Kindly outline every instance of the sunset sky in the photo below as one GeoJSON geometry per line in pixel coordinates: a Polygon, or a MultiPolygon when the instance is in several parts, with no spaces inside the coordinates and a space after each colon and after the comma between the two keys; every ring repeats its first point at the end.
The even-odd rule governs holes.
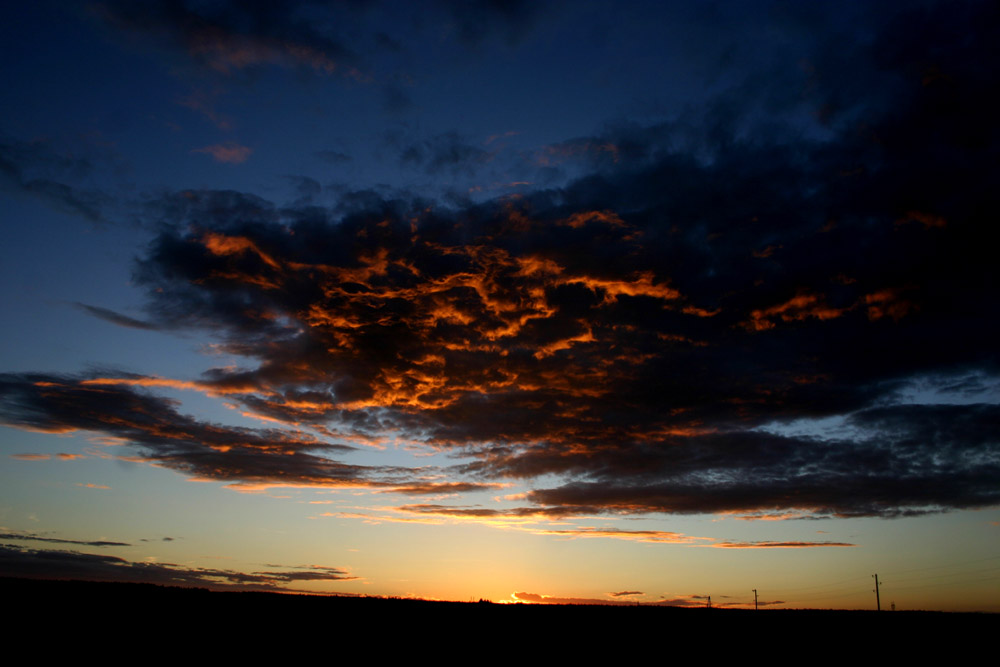
{"type": "Polygon", "coordinates": [[[875,608],[874,573],[879,573],[882,608],[1000,611],[1000,263],[992,236],[999,208],[1000,9],[993,2],[502,2],[498,0],[404,2],[56,1],[3,4],[0,15],[0,575],[139,581],[206,587],[506,601],[752,606],[797,607],[875,608]]]}

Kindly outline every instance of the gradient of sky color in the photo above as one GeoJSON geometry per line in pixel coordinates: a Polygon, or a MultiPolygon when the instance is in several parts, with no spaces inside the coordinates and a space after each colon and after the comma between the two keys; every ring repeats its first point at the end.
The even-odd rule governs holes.
{"type": "Polygon", "coordinates": [[[5,84],[0,122],[0,574],[142,581],[227,588],[500,600],[752,606],[754,588],[768,606],[870,608],[878,572],[884,608],[1000,611],[1000,394],[998,272],[989,232],[997,209],[998,8],[988,2],[252,2],[159,0],[151,2],[41,2],[0,9],[0,70],[5,84]]]}

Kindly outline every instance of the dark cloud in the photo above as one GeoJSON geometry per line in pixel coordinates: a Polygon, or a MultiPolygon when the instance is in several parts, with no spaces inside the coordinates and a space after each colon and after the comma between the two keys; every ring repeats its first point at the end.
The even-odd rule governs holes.
{"type": "Polygon", "coordinates": [[[503,485],[499,484],[493,485],[489,484],[466,482],[425,482],[398,486],[388,490],[393,493],[399,493],[407,495],[423,495],[435,493],[463,493],[483,490],[491,488],[499,488],[503,485]]]}
{"type": "MultiPolygon", "coordinates": [[[[755,608],[758,606],[769,606],[782,605],[787,603],[783,600],[772,600],[768,601],[760,600],[755,602],[755,608]]],[[[748,605],[750,603],[745,603],[748,605]]]]}
{"type": "Polygon", "coordinates": [[[313,154],[320,159],[330,164],[340,164],[352,161],[351,156],[345,153],[333,150],[321,150],[313,154]]]}
{"type": "MultiPolygon", "coordinates": [[[[452,490],[451,485],[425,481],[420,475],[433,471],[385,467],[369,467],[346,464],[330,457],[349,453],[355,448],[344,444],[334,444],[300,431],[228,427],[200,421],[176,412],[175,402],[143,392],[141,386],[186,388],[218,393],[241,391],[231,384],[195,384],[140,376],[86,377],[4,374],[0,376],[0,422],[11,426],[55,433],[89,431],[117,438],[141,450],[144,460],[205,479],[227,481],[246,486],[266,486],[301,485],[367,487],[378,489],[402,488],[407,494],[432,494],[452,490]]],[[[462,489],[491,488],[490,484],[470,484],[462,489]]]]}
{"type": "Polygon", "coordinates": [[[611,600],[603,598],[593,598],[595,599],[550,596],[533,593],[523,592],[516,592],[512,594],[517,601],[539,604],[563,604],[586,605],[632,605],[636,603],[626,600],[611,600]]]}
{"type": "MultiPolygon", "coordinates": [[[[5,376],[0,389],[5,423],[44,430],[79,428],[122,436],[168,466],[218,479],[328,483],[463,492],[510,479],[561,478],[526,495],[533,506],[511,510],[416,504],[405,511],[463,516],[735,511],[751,514],[799,510],[811,516],[899,516],[1000,503],[999,407],[984,394],[1000,374],[996,344],[1000,313],[994,287],[1000,280],[990,235],[1000,198],[996,190],[997,138],[991,111],[1000,72],[992,43],[1000,23],[994,5],[970,2],[955,12],[943,4],[900,13],[879,6],[866,29],[817,41],[774,76],[725,91],[701,113],[651,125],[622,122],[597,134],[550,147],[552,158],[588,156],[590,173],[561,187],[449,208],[415,197],[390,198],[372,191],[345,193],[335,208],[277,204],[237,191],[186,191],[146,202],[159,233],[137,264],[136,280],[149,294],[148,319],[153,325],[206,330],[246,366],[209,370],[193,387],[228,397],[251,413],[323,434],[323,439],[273,431],[218,430],[179,415],[165,400],[132,390],[142,378],[5,376]],[[321,457],[329,440],[373,439],[392,431],[465,459],[447,471],[455,478],[427,485],[408,471],[362,469],[321,457]],[[955,387],[962,405],[906,405],[914,386],[955,387]],[[838,429],[808,430],[818,418],[838,418],[838,429]]],[[[401,160],[432,172],[472,170],[490,154],[452,133],[423,142],[398,142],[401,160]]],[[[792,16],[804,26],[816,16],[792,16]]]]}
{"type": "Polygon", "coordinates": [[[426,140],[400,146],[399,161],[405,165],[421,168],[432,174],[439,174],[443,172],[471,174],[479,167],[489,162],[493,158],[491,153],[469,142],[453,131],[443,134],[434,136],[426,140]]]}
{"type": "Polygon", "coordinates": [[[470,46],[477,46],[487,39],[495,35],[499,36],[509,44],[517,43],[529,33],[545,7],[554,3],[534,2],[527,0],[440,0],[440,4],[450,16],[453,28],[462,42],[470,46]]]}
{"type": "Polygon", "coordinates": [[[210,155],[216,162],[235,164],[240,164],[248,160],[253,151],[250,147],[245,146],[231,141],[223,144],[217,144],[194,149],[190,152],[210,155]]]}
{"type": "MultiPolygon", "coordinates": [[[[181,53],[202,68],[227,76],[268,66],[294,67],[303,72],[342,76],[364,82],[372,80],[370,64],[364,54],[370,50],[396,56],[405,51],[406,36],[431,30],[436,38],[445,36],[473,49],[496,35],[510,45],[522,41],[545,11],[545,3],[498,0],[428,3],[417,9],[401,6],[377,7],[378,3],[365,0],[333,3],[319,3],[297,0],[277,3],[264,1],[203,3],[192,0],[157,0],[141,3],[118,0],[105,0],[95,5],[97,14],[111,26],[161,48],[181,53]],[[406,35],[388,35],[379,23],[369,24],[368,19],[377,12],[391,12],[395,26],[407,26],[406,35]]],[[[409,102],[398,88],[388,87],[386,107],[397,111],[409,107],[409,102]]]]}
{"type": "Polygon", "coordinates": [[[307,207],[312,203],[314,199],[320,196],[322,192],[322,186],[318,181],[312,178],[299,176],[293,176],[288,178],[297,196],[293,203],[294,206],[301,207],[307,207]]]}
{"type": "Polygon", "coordinates": [[[84,187],[80,185],[93,168],[91,161],[86,158],[55,153],[45,142],[38,141],[32,142],[0,141],[0,190],[27,194],[43,201],[59,211],[81,216],[92,223],[106,223],[106,209],[112,200],[109,195],[97,189],[84,187]]]}
{"type": "MultiPolygon", "coordinates": [[[[560,597],[526,592],[516,592],[511,595],[516,601],[539,604],[576,605],[626,605],[631,606],[636,605],[637,601],[616,599],[560,597]]],[[[684,596],[668,599],[664,598],[654,602],[646,602],[638,603],[647,606],[672,606],[689,607],[694,606],[703,607],[706,603],[699,601],[705,596],[684,596]]],[[[626,592],[621,594],[609,594],[613,595],[631,595],[636,593],[626,592]]]]}
{"type": "Polygon", "coordinates": [[[390,52],[398,53],[403,51],[402,45],[397,41],[384,32],[379,31],[373,35],[373,39],[378,46],[390,52]]]}
{"type": "Polygon", "coordinates": [[[387,112],[397,114],[406,112],[412,110],[415,105],[410,95],[402,88],[396,84],[386,84],[382,90],[382,99],[383,107],[387,112]]]}
{"type": "MultiPolygon", "coordinates": [[[[622,160],[622,148],[616,139],[611,137],[585,137],[572,139],[544,146],[529,156],[538,166],[547,167],[570,162],[583,164],[590,168],[612,168],[622,160]]],[[[651,128],[642,128],[643,138],[636,141],[637,146],[626,145],[626,149],[631,149],[632,153],[626,156],[633,160],[644,155],[651,145],[651,128]]]]}
{"type": "Polygon", "coordinates": [[[14,532],[0,533],[0,539],[9,540],[21,540],[65,544],[70,544],[99,547],[114,546],[131,546],[127,543],[101,540],[86,541],[49,537],[44,536],[32,533],[14,532]]]}
{"type": "Polygon", "coordinates": [[[643,595],[643,591],[622,591],[618,592],[609,593],[610,596],[615,597],[621,597],[639,595],[643,595]]]}
{"type": "Polygon", "coordinates": [[[292,66],[319,73],[361,77],[357,68],[358,57],[340,35],[338,29],[353,15],[356,3],[318,6],[302,2],[224,2],[207,4],[185,0],[162,0],[140,3],[109,0],[98,5],[99,12],[111,25],[158,41],[161,46],[182,51],[197,63],[223,75],[267,65],[292,66]]]}
{"type": "MultiPolygon", "coordinates": [[[[540,514],[537,508],[525,507],[510,509],[495,509],[479,507],[466,507],[436,504],[414,504],[398,507],[400,511],[422,515],[480,519],[487,518],[517,518],[538,516],[540,514]]],[[[574,513],[570,511],[566,513],[574,513]]]]}
{"type": "Polygon", "coordinates": [[[804,548],[827,547],[853,547],[858,545],[848,543],[824,541],[813,542],[795,541],[763,541],[741,542],[730,542],[726,541],[710,545],[715,548],[738,549],[777,548],[804,548]]]}
{"type": "MultiPolygon", "coordinates": [[[[757,431],[683,437],[626,448],[591,461],[584,469],[592,480],[530,492],[529,499],[544,505],[574,507],[598,506],[633,512],[656,511],[687,513],[711,511],[744,511],[804,508],[818,515],[900,515],[957,508],[990,506],[1000,501],[995,481],[1000,477],[1000,447],[994,434],[1000,407],[992,404],[961,406],[901,406],[888,410],[904,413],[930,413],[938,418],[929,417],[894,428],[867,428],[854,440],[784,437],[757,431]],[[915,430],[921,426],[928,426],[927,433],[915,430]]],[[[869,412],[860,410],[851,420],[855,422],[871,422],[869,412]]]]}
{"type": "MultiPolygon", "coordinates": [[[[219,391],[242,387],[240,400],[256,412],[287,421],[335,422],[346,431],[396,426],[479,458],[461,471],[490,479],[566,473],[582,478],[565,486],[533,492],[531,498],[545,505],[685,512],[801,507],[842,515],[978,506],[995,502],[995,443],[990,441],[990,406],[954,406],[939,427],[961,423],[956,413],[969,412],[968,429],[946,431],[953,450],[913,438],[820,439],[781,436],[754,428],[797,418],[848,415],[864,430],[872,426],[867,406],[889,399],[912,378],[962,372],[976,364],[988,371],[994,357],[985,335],[964,335],[964,346],[949,344],[948,322],[981,317],[978,295],[963,314],[954,301],[934,303],[935,282],[955,280],[953,270],[930,276],[907,252],[941,245],[949,230],[918,228],[903,246],[893,215],[867,236],[875,254],[895,261],[898,275],[885,277],[883,263],[855,263],[856,245],[811,247],[811,263],[795,266],[796,245],[831,233],[812,228],[780,245],[792,252],[790,275],[764,267],[764,286],[746,281],[755,263],[778,261],[751,253],[765,242],[711,243],[700,219],[685,233],[681,217],[666,231],[643,209],[619,217],[610,207],[590,210],[538,196],[523,204],[485,204],[462,213],[414,210],[404,203],[372,199],[336,224],[314,220],[274,224],[289,212],[234,193],[200,193],[189,198],[213,202],[213,217],[235,222],[208,226],[198,205],[180,218],[184,231],[163,233],[138,273],[152,294],[151,319],[223,332],[233,352],[260,362],[256,369],[210,372],[204,382],[219,391]],[[889,302],[915,304],[894,317],[871,307],[889,302]],[[885,283],[911,286],[876,299],[885,283]],[[942,344],[930,350],[915,341],[937,336],[942,344]],[[854,279],[838,282],[847,262],[854,279]]],[[[780,234],[772,225],[753,225],[764,238],[780,234]]],[[[903,428],[885,414],[880,431],[903,428]]]]}
{"type": "Polygon", "coordinates": [[[94,316],[117,325],[125,327],[146,330],[159,330],[157,326],[144,321],[129,317],[120,313],[104,308],[77,302],[73,304],[80,309],[94,316]]]}
{"type": "Polygon", "coordinates": [[[306,581],[344,581],[358,579],[342,569],[318,566],[246,573],[237,571],[187,567],[167,563],[133,562],[116,556],[91,554],[72,551],[38,550],[0,545],[0,570],[7,576],[15,577],[101,581],[137,582],[176,586],[204,587],[216,590],[247,590],[270,591],[290,590],[286,585],[306,581]]]}

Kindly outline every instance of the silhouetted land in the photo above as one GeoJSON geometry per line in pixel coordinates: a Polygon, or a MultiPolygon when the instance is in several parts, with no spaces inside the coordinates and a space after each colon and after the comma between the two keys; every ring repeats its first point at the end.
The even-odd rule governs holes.
{"type": "Polygon", "coordinates": [[[249,617],[292,619],[302,627],[323,625],[330,620],[347,616],[358,622],[369,621],[380,623],[401,622],[408,626],[439,626],[459,630],[463,628],[504,627],[540,628],[566,625],[635,631],[668,625],[674,629],[714,626],[719,629],[787,632],[806,629],[828,631],[859,629],[885,631],[904,630],[908,632],[923,630],[963,635],[1000,629],[1000,614],[917,611],[867,611],[775,609],[747,610],[641,606],[497,604],[481,602],[444,602],[398,598],[356,597],[255,592],[211,591],[201,588],[182,588],[150,584],[33,580],[0,577],[0,592],[5,608],[39,612],[51,623],[63,620],[75,625],[91,619],[121,617],[121,613],[136,614],[148,623],[175,619],[181,609],[188,624],[200,617],[216,626],[238,624],[249,617]]]}
{"type": "MultiPolygon", "coordinates": [[[[658,650],[717,651],[782,651],[814,641],[813,650],[841,652],[864,636],[894,646],[893,652],[915,653],[930,645],[968,649],[995,636],[1000,627],[1000,614],[909,611],[749,610],[639,606],[494,604],[365,597],[348,597],[256,592],[224,592],[146,584],[32,580],[0,578],[0,595],[5,611],[15,611],[10,637],[37,639],[46,636],[92,639],[113,632],[163,633],[176,642],[190,636],[230,639],[241,653],[250,650],[246,642],[261,642],[263,647],[279,635],[292,642],[294,637],[336,639],[337,643],[383,638],[387,641],[447,636],[454,646],[468,648],[477,642],[539,640],[558,643],[561,651],[585,655],[583,641],[601,644],[623,642],[620,650],[628,652],[647,642],[666,643],[658,650]],[[744,639],[757,646],[738,646],[744,639]]],[[[483,644],[482,651],[511,650],[511,646],[491,648],[483,644]]]]}

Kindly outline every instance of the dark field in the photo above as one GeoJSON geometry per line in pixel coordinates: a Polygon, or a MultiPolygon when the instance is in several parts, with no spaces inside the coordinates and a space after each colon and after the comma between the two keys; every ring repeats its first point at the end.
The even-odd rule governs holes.
{"type": "Polygon", "coordinates": [[[274,652],[281,643],[330,641],[339,646],[360,642],[380,650],[402,650],[399,642],[430,641],[469,650],[531,652],[530,646],[545,641],[546,651],[587,657],[589,646],[600,652],[682,651],[686,655],[729,653],[782,653],[797,647],[842,654],[874,650],[883,655],[917,655],[930,647],[952,651],[952,657],[980,652],[975,647],[992,646],[1000,626],[1000,614],[907,611],[791,610],[750,610],[624,606],[495,604],[358,597],[340,597],[253,592],[222,592],[145,584],[48,581],[0,578],[0,598],[6,611],[14,612],[3,625],[8,639],[59,638],[59,642],[132,637],[137,632],[156,642],[225,641],[237,653],[274,652]]]}

